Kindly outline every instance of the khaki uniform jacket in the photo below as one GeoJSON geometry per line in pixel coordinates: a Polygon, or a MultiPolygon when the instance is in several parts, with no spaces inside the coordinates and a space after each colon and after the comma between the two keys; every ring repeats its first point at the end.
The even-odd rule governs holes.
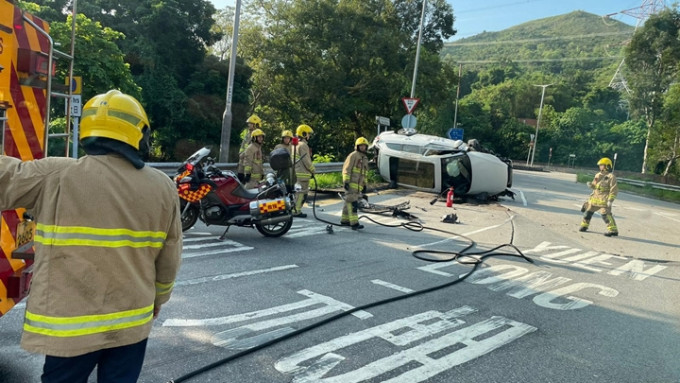
{"type": "Polygon", "coordinates": [[[251,179],[258,181],[262,179],[264,174],[263,162],[263,158],[260,144],[253,142],[247,148],[244,153],[243,160],[243,174],[251,174],[251,179]]]}
{"type": "Polygon", "coordinates": [[[606,207],[608,201],[613,201],[617,197],[618,191],[617,179],[614,174],[606,171],[597,173],[589,187],[594,189],[589,199],[590,205],[598,207],[606,207]]]}
{"type": "Polygon", "coordinates": [[[348,156],[344,162],[342,172],[343,183],[349,183],[349,189],[345,195],[345,200],[349,202],[353,202],[358,200],[362,190],[366,185],[366,175],[368,171],[369,161],[366,154],[356,150],[348,156]]]}
{"type": "Polygon", "coordinates": [[[180,262],[182,238],[178,196],[174,184],[166,174],[147,166],[138,170],[127,160],[117,155],[99,155],[76,159],[54,157],[26,162],[0,155],[0,211],[23,207],[34,216],[37,225],[35,239],[35,260],[31,287],[26,309],[21,346],[28,351],[62,357],[76,356],[98,350],[137,343],[148,337],[152,327],[154,306],[168,302],[180,262]]]}
{"type": "Polygon", "coordinates": [[[294,150],[295,151],[290,153],[294,156],[295,170],[298,178],[307,179],[311,178],[315,171],[315,168],[312,161],[312,154],[310,149],[306,141],[302,139],[300,139],[298,144],[294,150]]]}
{"type": "Polygon", "coordinates": [[[237,173],[244,173],[244,159],[245,151],[251,142],[251,136],[252,132],[250,129],[246,129],[246,133],[244,138],[241,143],[239,150],[239,159],[237,167],[237,173]]]}

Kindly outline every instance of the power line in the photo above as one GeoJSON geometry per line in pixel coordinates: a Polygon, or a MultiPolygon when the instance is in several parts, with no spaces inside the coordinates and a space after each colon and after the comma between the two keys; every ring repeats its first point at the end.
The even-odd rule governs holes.
{"type": "MultiPolygon", "coordinates": [[[[528,59],[514,60],[510,59],[511,62],[516,63],[528,63],[555,62],[582,61],[593,61],[615,59],[620,59],[624,56],[608,56],[606,57],[592,57],[570,58],[569,57],[556,59],[528,59]]],[[[459,64],[488,64],[500,62],[503,60],[499,59],[497,60],[478,60],[454,61],[459,64]]]]}
{"type": "Polygon", "coordinates": [[[474,46],[491,45],[515,43],[526,43],[547,41],[564,40],[582,39],[596,37],[600,37],[622,35],[630,35],[631,31],[622,31],[620,32],[605,32],[588,34],[576,35],[558,36],[542,38],[524,39],[481,42],[464,42],[460,43],[456,42],[445,43],[445,46],[474,46]]]}

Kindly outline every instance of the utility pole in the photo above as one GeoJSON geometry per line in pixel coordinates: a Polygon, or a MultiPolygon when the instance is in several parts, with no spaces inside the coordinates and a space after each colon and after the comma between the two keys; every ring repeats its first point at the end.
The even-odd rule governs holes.
{"type": "Polygon", "coordinates": [[[533,85],[535,86],[542,87],[542,94],[539,109],[539,113],[536,126],[536,130],[534,138],[533,146],[533,150],[531,156],[531,165],[533,168],[535,154],[537,145],[538,135],[538,131],[540,123],[541,116],[542,114],[542,110],[544,99],[545,91],[547,87],[552,85],[554,84],[547,84],[543,85],[533,85]]]}
{"type": "Polygon", "coordinates": [[[423,4],[421,14],[420,25],[418,37],[416,53],[412,83],[410,97],[414,99],[415,91],[416,81],[418,70],[419,59],[420,49],[423,31],[423,27],[427,0],[423,0],[423,4]]]}
{"type": "Polygon", "coordinates": [[[457,128],[457,118],[458,106],[460,90],[461,79],[462,71],[462,64],[459,64],[458,81],[458,82],[455,107],[454,116],[454,120],[453,129],[457,128]]]}
{"type": "Polygon", "coordinates": [[[219,159],[219,163],[227,163],[229,155],[229,147],[232,124],[232,107],[233,85],[237,52],[238,30],[239,30],[240,12],[241,0],[236,0],[232,40],[231,53],[229,65],[228,80],[226,96],[226,106],[221,129],[221,135],[219,159]]]}
{"type": "MultiPolygon", "coordinates": [[[[410,94],[410,98],[414,98],[418,68],[420,51],[425,13],[426,8],[427,0],[423,0],[420,22],[420,26],[418,36],[416,52],[415,60],[414,65],[414,69],[412,81],[412,85],[410,94]]],[[[410,112],[408,115],[408,126],[410,127],[413,116],[410,112]]]]}

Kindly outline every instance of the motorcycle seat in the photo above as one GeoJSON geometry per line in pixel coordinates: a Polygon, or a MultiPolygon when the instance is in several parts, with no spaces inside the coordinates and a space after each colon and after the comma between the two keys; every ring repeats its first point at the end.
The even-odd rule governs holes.
{"type": "Polygon", "coordinates": [[[252,199],[256,199],[257,195],[259,194],[259,190],[257,189],[247,189],[241,184],[240,184],[233,190],[232,194],[239,197],[252,200],[252,199]]]}

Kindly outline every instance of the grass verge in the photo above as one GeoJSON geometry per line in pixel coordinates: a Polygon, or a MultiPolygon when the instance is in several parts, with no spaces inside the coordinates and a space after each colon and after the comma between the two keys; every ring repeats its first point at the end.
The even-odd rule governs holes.
{"type": "MultiPolygon", "coordinates": [[[[342,173],[337,171],[336,173],[332,173],[316,174],[315,178],[318,183],[318,189],[326,189],[343,188],[342,173]]],[[[381,176],[374,171],[370,169],[367,174],[367,183],[368,185],[384,182],[381,176]]],[[[315,187],[313,179],[310,183],[310,188],[313,190],[315,187]]]]}
{"type": "MultiPolygon", "coordinates": [[[[650,186],[639,186],[618,182],[619,191],[620,190],[647,197],[661,200],[669,202],[680,203],[680,192],[669,190],[657,189],[650,186]]],[[[577,173],[577,182],[584,183],[592,181],[594,174],[592,173],[577,173]]]]}

